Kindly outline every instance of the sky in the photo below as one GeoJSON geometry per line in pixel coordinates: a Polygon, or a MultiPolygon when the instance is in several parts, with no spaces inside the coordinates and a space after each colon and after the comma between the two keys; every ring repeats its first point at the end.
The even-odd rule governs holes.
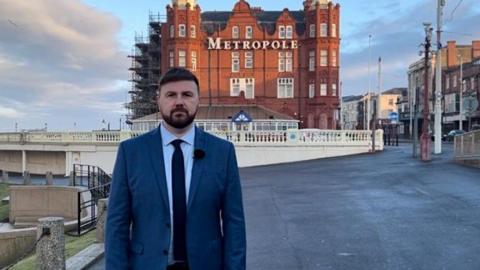
{"type": "MultiPolygon", "coordinates": [[[[168,0],[138,0],[134,1],[120,0],[0,0],[0,133],[24,129],[35,129],[47,127],[49,131],[86,131],[105,128],[109,122],[112,129],[117,129],[125,119],[125,111],[123,104],[129,100],[127,92],[131,89],[129,67],[131,62],[127,57],[133,47],[135,33],[147,33],[148,16],[150,12],[165,14],[168,0]]],[[[386,90],[395,87],[407,87],[407,66],[418,59],[419,46],[424,38],[423,22],[432,22],[436,28],[436,0],[378,0],[374,1],[336,0],[341,6],[341,52],[340,79],[343,85],[343,95],[361,94],[366,92],[370,84],[372,89],[378,89],[377,70],[377,58],[382,57],[382,89],[386,90]],[[371,67],[370,76],[368,70],[369,62],[371,67]]],[[[443,45],[448,40],[455,40],[460,44],[470,44],[472,40],[480,39],[480,7],[477,0],[447,0],[444,12],[444,32],[442,38],[443,45]]],[[[301,10],[303,0],[249,0],[250,6],[258,6],[265,10],[301,10]]],[[[237,0],[216,1],[197,0],[203,11],[221,10],[230,11],[237,0]]]]}

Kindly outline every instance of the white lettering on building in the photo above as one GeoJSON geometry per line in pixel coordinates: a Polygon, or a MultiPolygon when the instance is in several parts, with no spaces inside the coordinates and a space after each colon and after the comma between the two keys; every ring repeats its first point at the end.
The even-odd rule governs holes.
{"type": "Polygon", "coordinates": [[[276,40],[272,41],[266,40],[261,41],[259,40],[251,41],[229,40],[223,41],[220,37],[215,38],[209,37],[208,40],[208,49],[211,50],[240,50],[238,49],[248,50],[252,49],[257,50],[261,49],[265,50],[270,49],[276,50],[280,49],[284,50],[293,49],[298,49],[298,40],[281,40],[283,41],[276,40]]]}

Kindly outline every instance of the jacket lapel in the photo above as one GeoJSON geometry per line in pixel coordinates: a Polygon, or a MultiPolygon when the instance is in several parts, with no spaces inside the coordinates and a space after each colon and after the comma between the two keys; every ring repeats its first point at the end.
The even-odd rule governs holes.
{"type": "MultiPolygon", "coordinates": [[[[190,208],[195,197],[196,192],[202,175],[205,163],[204,158],[194,158],[191,179],[189,194],[188,201],[188,209],[190,208]]],[[[205,136],[204,131],[195,126],[195,131],[194,150],[201,150],[205,152],[205,136]]],[[[205,154],[208,155],[208,153],[205,154]]]]}
{"type": "Polygon", "coordinates": [[[165,209],[169,212],[169,206],[166,179],[164,164],[162,140],[160,132],[160,127],[151,132],[149,139],[149,143],[147,151],[150,157],[151,165],[154,170],[157,186],[159,188],[165,209]]]}

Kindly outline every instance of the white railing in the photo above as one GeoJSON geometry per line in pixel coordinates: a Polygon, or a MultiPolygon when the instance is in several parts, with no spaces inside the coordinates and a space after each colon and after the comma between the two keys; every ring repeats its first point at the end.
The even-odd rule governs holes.
{"type": "Polygon", "coordinates": [[[480,129],[475,131],[469,132],[464,134],[455,136],[454,139],[454,158],[459,160],[476,159],[480,160],[480,129]]]}
{"type": "Polygon", "coordinates": [[[52,132],[10,133],[0,133],[0,142],[25,144],[26,143],[50,143],[54,144],[59,143],[76,143],[87,144],[91,143],[95,144],[104,143],[108,144],[117,143],[123,140],[135,137],[141,134],[140,132],[124,131],[96,131],[92,132],[52,132]]]}
{"type": "MultiPolygon", "coordinates": [[[[212,134],[228,140],[236,144],[320,144],[331,145],[335,144],[342,145],[346,144],[351,145],[371,145],[371,131],[343,130],[295,129],[283,131],[239,131],[217,132],[212,134]]],[[[95,131],[93,132],[43,132],[21,133],[0,133],[0,143],[17,143],[21,144],[30,143],[66,144],[70,143],[91,144],[114,144],[127,139],[135,137],[143,133],[142,132],[128,131],[95,131]]],[[[376,145],[383,149],[383,130],[376,130],[376,145]]]]}

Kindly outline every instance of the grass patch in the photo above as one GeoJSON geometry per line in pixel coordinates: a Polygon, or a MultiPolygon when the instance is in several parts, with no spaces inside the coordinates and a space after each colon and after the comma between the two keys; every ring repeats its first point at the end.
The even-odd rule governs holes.
{"type": "MultiPolygon", "coordinates": [[[[5,204],[5,205],[0,202],[0,222],[7,222],[9,215],[9,204],[5,204]]],[[[1,183],[0,186],[0,200],[1,200],[9,195],[8,189],[9,185],[4,183],[1,183]]]]}
{"type": "MultiPolygon", "coordinates": [[[[96,238],[96,230],[93,230],[84,235],[80,237],[76,237],[65,235],[65,255],[67,259],[71,257],[87,247],[95,242],[96,238]]],[[[36,261],[35,250],[34,253],[16,264],[10,269],[14,270],[32,270],[36,269],[36,261]]]]}

